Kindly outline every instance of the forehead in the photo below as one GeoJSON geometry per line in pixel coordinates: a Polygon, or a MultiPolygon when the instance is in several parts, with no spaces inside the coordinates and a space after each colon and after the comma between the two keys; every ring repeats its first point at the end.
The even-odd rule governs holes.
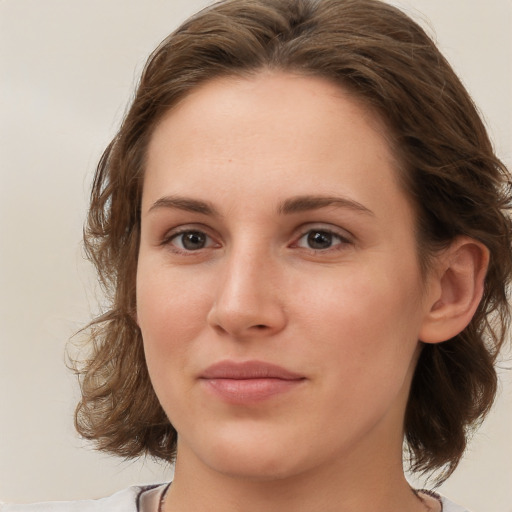
{"type": "MultiPolygon", "coordinates": [[[[197,164],[202,170],[202,179],[207,179],[213,168],[227,164],[238,165],[247,169],[256,167],[262,174],[288,167],[291,172],[300,170],[287,165],[292,162],[308,164],[312,180],[321,164],[338,165],[337,159],[340,155],[354,166],[359,166],[361,178],[367,179],[365,169],[368,165],[398,168],[387,137],[388,131],[379,116],[354,95],[326,79],[281,72],[263,71],[251,77],[224,77],[209,81],[192,91],[166,114],[154,131],[148,148],[147,171],[151,174],[165,159],[167,171],[197,164]],[[374,158],[372,163],[368,162],[369,157],[374,158]]],[[[379,173],[374,173],[373,179],[380,180],[379,173]]]]}
{"type": "Polygon", "coordinates": [[[245,75],[227,75],[208,80],[193,88],[164,114],[156,129],[170,117],[183,122],[186,118],[191,122],[201,119],[199,128],[208,128],[204,114],[208,113],[209,118],[216,116],[219,121],[236,109],[246,125],[252,120],[257,121],[275,122],[279,115],[282,128],[287,121],[299,121],[299,124],[287,125],[289,131],[308,124],[314,129],[317,120],[323,125],[332,121],[329,114],[339,110],[341,100],[344,104],[344,109],[355,113],[376,133],[387,141],[391,131],[380,114],[360,94],[325,77],[301,74],[297,72],[262,69],[245,75]],[[258,104],[258,108],[249,108],[251,104],[258,104]]]}

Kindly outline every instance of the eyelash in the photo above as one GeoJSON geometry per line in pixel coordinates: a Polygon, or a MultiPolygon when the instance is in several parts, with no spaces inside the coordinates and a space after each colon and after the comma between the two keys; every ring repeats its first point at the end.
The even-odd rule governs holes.
{"type": "MultiPolygon", "coordinates": [[[[345,236],[334,230],[322,227],[312,227],[301,232],[299,237],[288,246],[293,248],[297,247],[307,250],[316,254],[321,253],[326,253],[332,251],[340,250],[353,243],[349,236],[345,236]],[[302,247],[299,242],[312,234],[318,234],[327,235],[330,239],[331,245],[326,248],[302,247]]],[[[172,232],[162,240],[161,246],[171,246],[171,250],[175,253],[182,255],[191,256],[196,254],[205,249],[216,248],[221,247],[221,244],[215,243],[214,239],[202,228],[195,229],[191,227],[188,227],[172,232]],[[182,247],[177,246],[174,241],[188,234],[195,234],[205,237],[206,245],[195,250],[183,247],[183,238],[181,242],[182,247]]]]}
{"type": "Polygon", "coordinates": [[[318,227],[311,227],[301,234],[297,241],[292,244],[292,247],[296,246],[300,247],[299,242],[304,238],[314,233],[318,234],[327,235],[331,238],[331,244],[328,248],[323,248],[303,247],[306,249],[312,251],[316,253],[326,252],[332,250],[340,250],[344,247],[352,243],[348,236],[345,236],[334,230],[328,228],[318,227]],[[334,239],[338,239],[338,243],[334,243],[334,239]]]}
{"type": "MultiPolygon", "coordinates": [[[[207,234],[205,230],[200,228],[195,229],[193,228],[187,227],[171,233],[163,239],[161,245],[164,246],[172,246],[172,251],[179,254],[188,255],[193,255],[197,253],[203,249],[210,248],[211,243],[207,246],[194,250],[176,246],[173,242],[174,241],[187,234],[194,234],[203,235],[207,241],[213,242],[213,238],[207,234]]],[[[220,248],[220,243],[216,245],[220,248]]],[[[183,240],[182,243],[183,246],[183,240]]]]}

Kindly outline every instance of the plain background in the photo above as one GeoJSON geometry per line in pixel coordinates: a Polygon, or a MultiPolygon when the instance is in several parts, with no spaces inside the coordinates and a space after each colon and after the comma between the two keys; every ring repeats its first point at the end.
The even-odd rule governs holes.
{"type": "MultiPolygon", "coordinates": [[[[1,84],[0,149],[1,153],[0,182],[0,500],[21,502],[102,497],[130,484],[168,480],[171,469],[146,461],[126,462],[97,453],[74,433],[72,415],[78,392],[74,376],[64,367],[66,340],[88,321],[97,307],[97,290],[92,270],[82,256],[81,233],[88,193],[96,162],[117,128],[147,55],[169,32],[194,11],[207,4],[205,0],[0,0],[0,54],[1,84]]],[[[468,88],[486,121],[500,157],[511,167],[512,161],[512,2],[508,0],[402,0],[398,2],[432,34],[468,88]]],[[[512,372],[502,372],[502,387],[497,406],[475,438],[460,468],[441,491],[477,512],[512,512],[512,372]]]]}

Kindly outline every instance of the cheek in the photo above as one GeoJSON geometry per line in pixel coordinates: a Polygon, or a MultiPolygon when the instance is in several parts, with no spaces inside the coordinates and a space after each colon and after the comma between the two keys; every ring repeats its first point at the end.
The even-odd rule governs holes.
{"type": "Polygon", "coordinates": [[[192,303],[188,300],[191,292],[189,288],[180,289],[175,281],[170,288],[170,283],[160,278],[152,279],[141,275],[137,289],[139,325],[141,329],[147,368],[153,388],[171,423],[177,429],[181,424],[179,419],[187,414],[187,402],[183,402],[183,398],[188,395],[193,370],[190,366],[191,355],[196,348],[196,341],[204,324],[200,319],[204,317],[198,298],[192,303]]]}
{"type": "Polygon", "coordinates": [[[205,287],[194,286],[194,281],[176,276],[169,272],[153,270],[144,265],[139,268],[137,279],[137,317],[142,334],[148,367],[152,379],[156,388],[161,380],[169,380],[169,373],[175,368],[183,368],[187,359],[187,354],[194,350],[195,343],[204,327],[210,301],[205,287]]]}
{"type": "Polygon", "coordinates": [[[137,293],[137,314],[139,325],[142,330],[153,336],[157,333],[159,339],[161,334],[168,336],[179,331],[197,328],[198,323],[189,320],[204,313],[205,303],[207,299],[207,286],[205,286],[204,279],[198,279],[190,268],[188,271],[174,271],[157,258],[146,257],[142,255],[139,260],[136,285],[137,293]]]}
{"type": "Polygon", "coordinates": [[[371,367],[376,368],[380,371],[392,371],[394,366],[399,365],[407,367],[417,346],[417,337],[421,326],[420,282],[413,266],[409,269],[405,266],[395,270],[392,266],[378,268],[373,273],[370,267],[365,267],[361,272],[353,271],[339,279],[330,281],[310,295],[308,300],[304,294],[301,303],[308,303],[303,319],[310,336],[317,338],[317,344],[312,347],[312,355],[322,347],[330,356],[337,367],[348,373],[368,372],[371,367]]]}

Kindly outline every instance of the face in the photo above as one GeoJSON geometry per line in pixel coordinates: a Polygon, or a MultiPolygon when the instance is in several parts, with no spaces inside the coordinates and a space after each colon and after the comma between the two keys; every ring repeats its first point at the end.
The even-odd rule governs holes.
{"type": "Polygon", "coordinates": [[[374,457],[378,446],[401,457],[403,413],[418,351],[418,341],[426,308],[416,247],[413,209],[398,182],[396,166],[378,120],[347,93],[323,79],[283,74],[263,73],[248,79],[223,78],[212,81],[194,91],[162,120],[151,139],[143,191],[140,250],[137,277],[137,314],[144,341],[148,367],[157,396],[178,434],[178,460],[222,474],[256,478],[281,478],[317,468],[374,457]]]}

